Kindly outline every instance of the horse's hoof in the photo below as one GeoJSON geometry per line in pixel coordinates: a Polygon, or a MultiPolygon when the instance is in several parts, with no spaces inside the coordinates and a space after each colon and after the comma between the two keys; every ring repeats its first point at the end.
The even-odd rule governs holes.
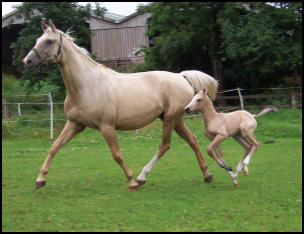
{"type": "Polygon", "coordinates": [[[46,181],[36,181],[35,185],[35,189],[38,189],[42,187],[46,184],[46,181]]]}
{"type": "Polygon", "coordinates": [[[238,183],[234,183],[234,187],[237,188],[238,187],[238,183]]]}
{"type": "Polygon", "coordinates": [[[137,191],[138,189],[138,185],[133,185],[128,187],[128,191],[137,191]]]}
{"type": "Polygon", "coordinates": [[[145,184],[147,182],[144,180],[138,180],[137,178],[136,183],[139,185],[137,186],[141,186],[145,184]]]}
{"type": "Polygon", "coordinates": [[[244,175],[247,176],[249,175],[249,172],[248,171],[244,171],[244,175]]]}
{"type": "Polygon", "coordinates": [[[210,175],[209,176],[204,179],[204,180],[206,183],[210,183],[213,179],[213,177],[214,176],[210,175]]]}

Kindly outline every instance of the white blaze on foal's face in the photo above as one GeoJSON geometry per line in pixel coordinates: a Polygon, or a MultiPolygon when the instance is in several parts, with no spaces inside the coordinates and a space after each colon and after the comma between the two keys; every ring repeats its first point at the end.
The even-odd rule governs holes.
{"type": "Polygon", "coordinates": [[[198,110],[202,109],[202,102],[206,94],[205,94],[203,90],[200,91],[200,92],[196,94],[190,102],[185,108],[185,111],[189,113],[189,112],[198,110]]]}

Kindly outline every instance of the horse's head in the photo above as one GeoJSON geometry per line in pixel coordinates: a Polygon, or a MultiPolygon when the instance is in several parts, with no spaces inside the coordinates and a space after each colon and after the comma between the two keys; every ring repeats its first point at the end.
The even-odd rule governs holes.
{"type": "Polygon", "coordinates": [[[34,47],[27,55],[23,60],[25,66],[29,67],[33,67],[37,65],[41,62],[45,64],[49,63],[60,62],[61,55],[62,49],[62,34],[56,28],[51,20],[48,22],[50,22],[50,26],[47,25],[43,19],[42,24],[42,28],[44,32],[42,36],[37,39],[34,47]]]}
{"type": "Polygon", "coordinates": [[[209,97],[208,96],[206,89],[203,89],[195,95],[188,105],[185,107],[185,111],[188,113],[193,112],[191,111],[201,110],[203,106],[202,106],[205,99],[209,97]]]}

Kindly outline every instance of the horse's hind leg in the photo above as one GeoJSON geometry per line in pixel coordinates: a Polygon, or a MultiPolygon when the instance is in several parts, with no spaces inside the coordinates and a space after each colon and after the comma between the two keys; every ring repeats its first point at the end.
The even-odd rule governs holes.
{"type": "Polygon", "coordinates": [[[100,129],[109,147],[111,152],[114,159],[120,166],[123,170],[129,182],[129,190],[137,190],[138,186],[138,184],[133,181],[133,174],[132,172],[123,161],[116,136],[115,128],[114,126],[106,125],[102,125],[100,129]]]}
{"type": "Polygon", "coordinates": [[[247,176],[249,172],[248,169],[248,165],[244,165],[244,163],[243,162],[250,151],[252,147],[252,145],[240,134],[233,136],[233,138],[241,145],[242,145],[245,151],[243,156],[241,160],[236,168],[235,176],[237,177],[242,168],[244,169],[244,174],[247,176]]]}
{"type": "Polygon", "coordinates": [[[36,181],[35,188],[37,189],[45,185],[46,181],[44,176],[48,173],[50,166],[50,165],[55,155],[59,150],[61,148],[68,142],[77,134],[82,131],[84,127],[68,120],[65,125],[65,126],[60,135],[53,144],[50,149],[48,155],[43,164],[40,170],[40,173],[36,181]]]}
{"type": "Polygon", "coordinates": [[[196,136],[185,126],[184,121],[183,119],[176,125],[175,130],[179,136],[183,138],[189,145],[193,150],[195,154],[198,161],[200,167],[204,175],[204,179],[207,183],[211,182],[213,178],[212,174],[208,173],[208,167],[204,159],[197,140],[196,136]]]}
{"type": "Polygon", "coordinates": [[[145,184],[146,180],[146,175],[150,172],[152,168],[159,159],[163,156],[165,152],[169,150],[170,146],[171,136],[172,131],[175,125],[175,121],[174,120],[166,119],[166,117],[163,121],[163,128],[162,141],[155,155],[150,161],[142,170],[142,171],[139,176],[138,175],[136,182],[139,184],[137,185],[141,185],[145,184]]]}
{"type": "Polygon", "coordinates": [[[260,145],[259,141],[258,141],[253,132],[254,131],[248,131],[248,134],[247,132],[245,136],[244,133],[242,133],[246,138],[249,143],[250,141],[250,143],[252,146],[250,150],[250,151],[246,157],[243,162],[244,166],[248,167],[250,161],[252,156],[253,156],[253,155],[257,150],[260,145]]]}

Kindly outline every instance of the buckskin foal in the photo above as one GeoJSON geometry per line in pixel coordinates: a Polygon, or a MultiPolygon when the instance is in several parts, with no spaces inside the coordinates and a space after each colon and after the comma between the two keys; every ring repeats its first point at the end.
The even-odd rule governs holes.
{"type": "Polygon", "coordinates": [[[219,165],[227,170],[236,188],[238,185],[236,178],[243,167],[245,175],[248,175],[248,166],[251,158],[258,148],[260,144],[254,134],[254,130],[256,129],[257,125],[255,118],[265,114],[270,111],[276,112],[278,110],[274,107],[265,108],[257,114],[252,115],[251,113],[241,110],[228,113],[217,113],[207,93],[207,90],[204,89],[195,95],[189,104],[185,107],[185,111],[189,113],[189,112],[197,110],[202,110],[203,119],[205,126],[205,135],[211,140],[211,144],[207,148],[207,152],[219,165]],[[232,172],[232,168],[226,165],[222,153],[220,146],[220,143],[231,136],[240,144],[244,147],[245,153],[242,159],[237,166],[235,173],[232,172]],[[216,155],[212,154],[214,149],[216,155]]]}

